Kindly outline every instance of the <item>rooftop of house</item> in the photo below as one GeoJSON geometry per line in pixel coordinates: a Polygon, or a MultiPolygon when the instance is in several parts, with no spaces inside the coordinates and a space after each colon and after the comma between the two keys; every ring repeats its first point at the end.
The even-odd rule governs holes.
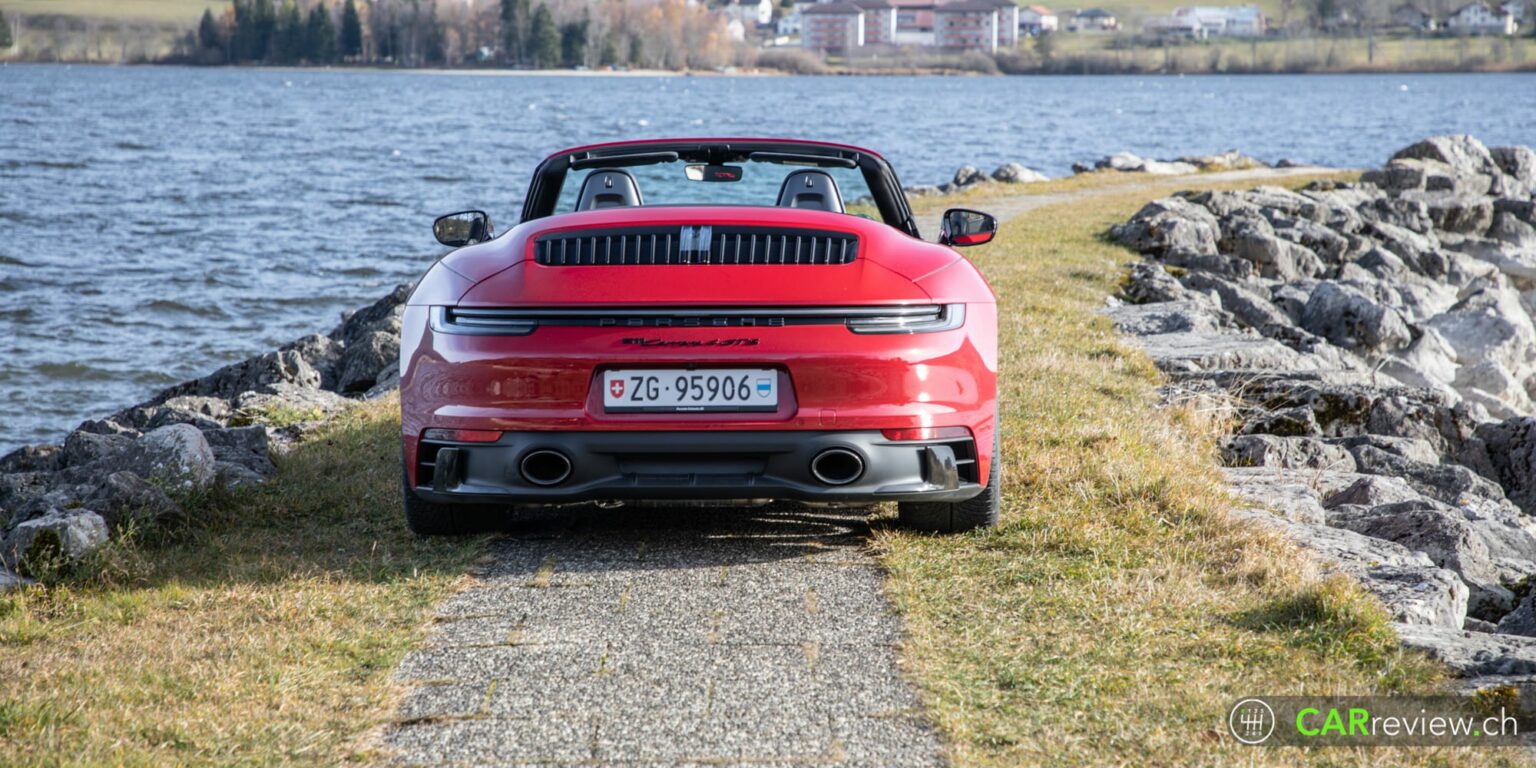
{"type": "Polygon", "coordinates": [[[887,0],[849,0],[855,5],[864,10],[870,10],[889,9],[895,7],[887,0]]]}
{"type": "Polygon", "coordinates": [[[1106,10],[1098,8],[1078,9],[1074,15],[1078,18],[1113,18],[1115,15],[1106,10]]]}
{"type": "Polygon", "coordinates": [[[1035,13],[1041,16],[1048,16],[1055,15],[1055,13],[1045,6],[1039,5],[1029,5],[1024,9],[1035,13]]]}
{"type": "Polygon", "coordinates": [[[849,0],[840,0],[836,2],[818,3],[803,10],[802,13],[806,15],[862,15],[863,9],[849,0]]]}
{"type": "Polygon", "coordinates": [[[950,2],[937,5],[933,10],[938,14],[973,13],[996,12],[999,8],[998,0],[959,0],[955,2],[950,2]]]}

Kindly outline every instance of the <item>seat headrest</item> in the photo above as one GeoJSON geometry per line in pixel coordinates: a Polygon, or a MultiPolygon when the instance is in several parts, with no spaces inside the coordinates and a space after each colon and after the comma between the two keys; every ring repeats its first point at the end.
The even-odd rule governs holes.
{"type": "Polygon", "coordinates": [[[635,179],[629,172],[621,169],[600,169],[593,171],[586,176],[581,187],[575,209],[579,211],[617,207],[631,207],[644,205],[635,179]]]}
{"type": "Polygon", "coordinates": [[[799,170],[788,175],[782,184],[778,200],[778,207],[801,208],[819,210],[838,213],[846,212],[835,180],[826,172],[818,170],[799,170]]]}

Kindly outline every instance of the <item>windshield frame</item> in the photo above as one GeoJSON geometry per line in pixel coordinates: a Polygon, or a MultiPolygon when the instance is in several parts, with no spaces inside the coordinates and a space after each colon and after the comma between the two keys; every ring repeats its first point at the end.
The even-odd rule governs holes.
{"type": "Polygon", "coordinates": [[[562,189],[572,171],[609,164],[624,168],[626,159],[635,165],[653,163],[664,157],[671,163],[673,153],[680,161],[719,164],[748,161],[753,154],[794,156],[798,160],[822,159],[828,165],[857,168],[863,176],[882,222],[915,238],[919,237],[915,221],[899,181],[890,165],[878,154],[857,147],[816,142],[754,139],[725,140],[649,140],[608,144],[570,149],[549,156],[537,167],[524,202],[521,221],[526,222],[554,215],[562,189]]]}

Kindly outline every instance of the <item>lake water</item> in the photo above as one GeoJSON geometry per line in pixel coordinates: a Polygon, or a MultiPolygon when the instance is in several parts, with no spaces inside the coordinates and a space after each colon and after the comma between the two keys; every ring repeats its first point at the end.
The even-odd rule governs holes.
{"type": "Polygon", "coordinates": [[[84,418],[107,414],[162,387],[334,324],[339,314],[419,275],[440,252],[428,230],[433,215],[468,207],[485,207],[502,227],[512,222],[534,161],[563,146],[634,137],[693,135],[771,135],[847,141],[884,152],[907,184],[945,182],[958,165],[1018,161],[1052,175],[1067,174],[1070,164],[1121,150],[1157,157],[1238,149],[1270,161],[1282,158],[1345,167],[1379,165],[1393,149],[1429,134],[1470,131],[1492,144],[1536,144],[1536,74],[1475,75],[927,78],[499,77],[387,72],[108,68],[0,65],[0,451],[29,442],[56,441],[84,418]]]}

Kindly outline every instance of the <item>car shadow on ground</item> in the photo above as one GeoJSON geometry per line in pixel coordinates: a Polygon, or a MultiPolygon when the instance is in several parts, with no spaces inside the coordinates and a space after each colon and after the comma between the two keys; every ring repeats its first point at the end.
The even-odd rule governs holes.
{"type": "Polygon", "coordinates": [[[608,507],[588,505],[517,510],[500,530],[501,536],[490,544],[492,559],[527,562],[527,555],[543,552],[548,557],[558,557],[560,572],[631,570],[728,566],[797,559],[814,560],[836,559],[841,552],[866,546],[879,516],[878,508],[816,508],[794,503],[777,503],[758,506],[648,503],[608,507]]]}

